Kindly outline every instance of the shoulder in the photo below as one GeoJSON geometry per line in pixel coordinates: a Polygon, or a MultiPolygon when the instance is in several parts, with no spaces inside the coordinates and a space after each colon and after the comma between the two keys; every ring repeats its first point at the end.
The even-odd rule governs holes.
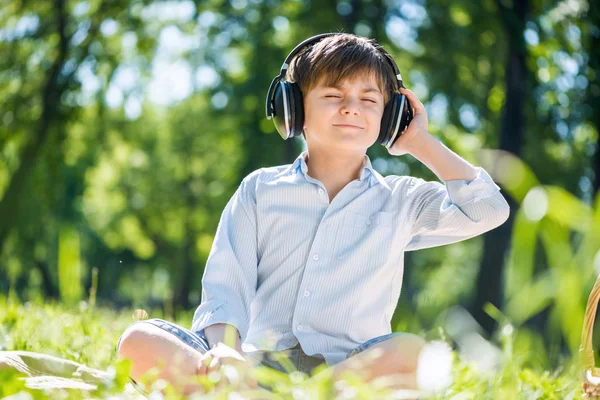
{"type": "Polygon", "coordinates": [[[253,171],[243,178],[242,183],[247,186],[255,186],[261,183],[267,183],[275,181],[279,179],[289,171],[291,164],[284,165],[260,168],[253,171]]]}
{"type": "Polygon", "coordinates": [[[289,173],[291,164],[287,164],[285,165],[259,168],[246,175],[242,180],[240,184],[240,190],[242,191],[243,195],[249,198],[255,199],[256,195],[257,187],[262,184],[274,183],[281,179],[289,173]]]}

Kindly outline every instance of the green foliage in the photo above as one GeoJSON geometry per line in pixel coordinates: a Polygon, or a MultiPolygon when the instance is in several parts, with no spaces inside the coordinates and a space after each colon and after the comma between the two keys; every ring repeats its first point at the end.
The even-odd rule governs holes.
{"type": "Polygon", "coordinates": [[[502,166],[496,170],[522,171],[521,173],[505,174],[499,172],[496,180],[505,186],[510,194],[522,203],[517,211],[513,230],[511,252],[507,263],[505,292],[506,302],[506,314],[513,324],[520,326],[547,308],[550,314],[550,321],[544,332],[554,339],[563,338],[572,353],[576,353],[580,343],[581,330],[587,298],[585,294],[590,292],[597,275],[595,264],[600,250],[600,194],[596,197],[595,204],[591,206],[580,200],[562,188],[550,185],[541,185],[527,166],[520,160],[506,153],[489,151],[486,155],[490,170],[496,171],[489,162],[493,159],[502,166]],[[538,245],[542,246],[547,267],[536,271],[536,265],[539,261],[538,245]]]}
{"type": "Polygon", "coordinates": [[[63,301],[69,304],[75,303],[82,299],[83,292],[81,274],[80,246],[79,233],[71,227],[65,226],[60,229],[59,236],[58,266],[59,286],[61,297],[63,301]]]}
{"type": "MultiPolygon", "coordinates": [[[[0,6],[0,199],[0,292],[31,303],[0,302],[0,348],[44,351],[103,368],[116,367],[116,388],[123,388],[126,366],[115,362],[111,348],[119,333],[132,319],[94,304],[161,305],[164,316],[182,318],[199,303],[202,275],[221,211],[243,177],[258,168],[291,162],[303,145],[300,141],[281,141],[263,111],[265,91],[291,47],[310,35],[327,31],[346,31],[377,38],[396,59],[407,87],[413,89],[428,109],[431,132],[467,160],[480,161],[518,204],[503,283],[505,305],[500,316],[515,326],[513,370],[504,369],[497,378],[481,377],[472,367],[460,364],[453,387],[444,398],[511,398],[525,392],[528,398],[568,398],[576,375],[563,369],[558,377],[541,371],[558,366],[567,346],[572,354],[577,349],[585,298],[596,275],[600,242],[600,206],[593,204],[594,154],[598,154],[597,69],[591,42],[599,24],[588,15],[589,2],[432,0],[427,2],[341,1],[336,2],[268,1],[29,1],[4,1],[0,6]],[[524,92],[522,162],[479,149],[502,146],[501,127],[511,122],[506,116],[509,55],[523,54],[527,69],[518,85],[524,92]],[[515,3],[530,5],[524,26],[515,26],[515,3]],[[188,74],[189,89],[182,95],[172,95],[177,76],[188,74]],[[181,67],[160,75],[162,66],[181,67]],[[51,303],[61,297],[69,306],[51,303]]],[[[482,236],[465,242],[408,255],[402,296],[391,325],[398,330],[438,337],[449,308],[473,300],[478,274],[486,269],[482,236]]],[[[367,152],[382,175],[412,175],[435,180],[434,174],[412,157],[390,157],[380,145],[367,152]]],[[[11,377],[0,388],[0,397],[22,391],[22,382],[11,377]]],[[[364,386],[347,392],[368,398],[364,386]]],[[[290,391],[299,378],[296,373],[284,386],[290,391]]],[[[316,390],[324,396],[332,391],[325,383],[316,390]]]]}
{"type": "MultiPolygon", "coordinates": [[[[92,307],[85,301],[76,306],[67,306],[56,303],[19,303],[0,296],[0,336],[6,340],[0,350],[22,350],[39,352],[74,361],[95,369],[109,372],[110,377],[97,384],[97,390],[57,389],[46,391],[26,387],[23,378],[12,369],[0,370],[0,396],[28,393],[34,398],[77,398],[92,396],[96,398],[130,398],[132,388],[127,388],[130,365],[129,361],[118,359],[115,350],[117,340],[126,327],[133,322],[133,310],[126,309],[118,312],[102,307],[92,307]]],[[[572,398],[581,394],[578,370],[571,360],[565,359],[562,367],[554,370],[544,369],[535,363],[537,339],[524,340],[520,337],[527,332],[505,330],[502,341],[502,367],[495,373],[486,372],[477,365],[454,355],[453,384],[433,399],[557,399],[572,398]]],[[[334,384],[329,373],[318,374],[313,380],[307,381],[308,375],[295,371],[291,365],[287,374],[264,367],[257,367],[253,373],[261,384],[274,387],[274,398],[347,399],[396,398],[398,394],[374,383],[366,384],[359,374],[347,374],[342,381],[334,384]]],[[[163,397],[158,391],[166,384],[150,380],[153,373],[149,373],[146,390],[161,398],[173,399],[180,398],[170,386],[163,397]]],[[[223,394],[237,392],[241,398],[257,398],[258,392],[236,390],[232,387],[223,389],[223,394]]],[[[189,314],[173,321],[184,326],[191,316],[189,314]]],[[[206,387],[211,391],[218,380],[205,380],[206,387]]],[[[150,317],[163,317],[161,312],[149,310],[150,317]]],[[[92,375],[84,376],[82,381],[90,380],[92,375]]],[[[39,366],[39,370],[48,370],[48,366],[39,366]]],[[[325,371],[324,366],[313,373],[325,371]]],[[[214,398],[211,394],[199,398],[214,398]]]]}

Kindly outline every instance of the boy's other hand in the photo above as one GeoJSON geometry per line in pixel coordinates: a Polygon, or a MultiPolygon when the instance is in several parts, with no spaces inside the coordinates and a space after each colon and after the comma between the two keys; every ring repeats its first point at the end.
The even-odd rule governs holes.
{"type": "Polygon", "coordinates": [[[219,388],[230,383],[237,387],[245,384],[253,388],[257,388],[257,382],[253,377],[248,374],[249,370],[252,366],[240,352],[220,342],[214,348],[204,354],[201,359],[197,368],[197,375],[208,375],[213,372],[220,372],[221,378],[216,387],[219,388]],[[239,382],[231,381],[224,368],[233,367],[237,372],[239,378],[239,382]]]}
{"type": "Polygon", "coordinates": [[[428,128],[428,119],[425,107],[422,103],[411,90],[404,88],[399,88],[400,93],[405,95],[408,99],[413,108],[413,118],[408,126],[402,134],[388,150],[391,155],[399,156],[405,154],[413,154],[414,151],[418,150],[420,143],[424,142],[423,138],[429,135],[428,128]]]}

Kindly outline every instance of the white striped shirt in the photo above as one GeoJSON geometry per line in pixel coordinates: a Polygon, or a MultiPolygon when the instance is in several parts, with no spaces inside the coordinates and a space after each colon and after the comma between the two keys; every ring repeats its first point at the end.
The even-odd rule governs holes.
{"type": "Polygon", "coordinates": [[[390,322],[399,298],[402,284],[405,251],[439,246],[471,238],[499,226],[509,217],[509,207],[498,187],[484,169],[477,167],[478,177],[470,182],[462,180],[431,182],[408,176],[382,176],[374,170],[366,154],[360,178],[349,183],[330,201],[324,184],[307,174],[306,150],[291,164],[259,169],[245,177],[222,213],[202,280],[202,300],[193,317],[192,330],[198,332],[215,323],[226,323],[235,326],[241,334],[243,352],[285,350],[299,343],[307,355],[321,354],[329,366],[342,361],[351,350],[369,339],[391,333],[390,322]]]}

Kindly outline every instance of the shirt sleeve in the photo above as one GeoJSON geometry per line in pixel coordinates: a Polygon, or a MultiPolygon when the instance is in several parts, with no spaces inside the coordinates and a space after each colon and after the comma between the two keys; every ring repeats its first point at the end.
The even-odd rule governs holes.
{"type": "Polygon", "coordinates": [[[192,331],[204,336],[204,328],[219,323],[231,324],[236,327],[243,343],[249,329],[250,311],[250,305],[255,295],[257,280],[257,237],[254,192],[248,179],[244,179],[225,207],[220,219],[212,246],[207,261],[202,280],[202,290],[201,303],[195,312],[192,324],[192,331]]]}
{"type": "Polygon", "coordinates": [[[482,167],[477,167],[477,175],[475,179],[469,182],[465,180],[453,180],[447,181],[443,184],[439,182],[428,182],[418,178],[414,178],[410,181],[405,200],[409,203],[408,220],[411,227],[409,241],[405,247],[406,251],[435,247],[460,241],[474,237],[497,227],[506,221],[509,215],[510,207],[500,192],[500,188],[495,184],[489,174],[482,167]]]}

